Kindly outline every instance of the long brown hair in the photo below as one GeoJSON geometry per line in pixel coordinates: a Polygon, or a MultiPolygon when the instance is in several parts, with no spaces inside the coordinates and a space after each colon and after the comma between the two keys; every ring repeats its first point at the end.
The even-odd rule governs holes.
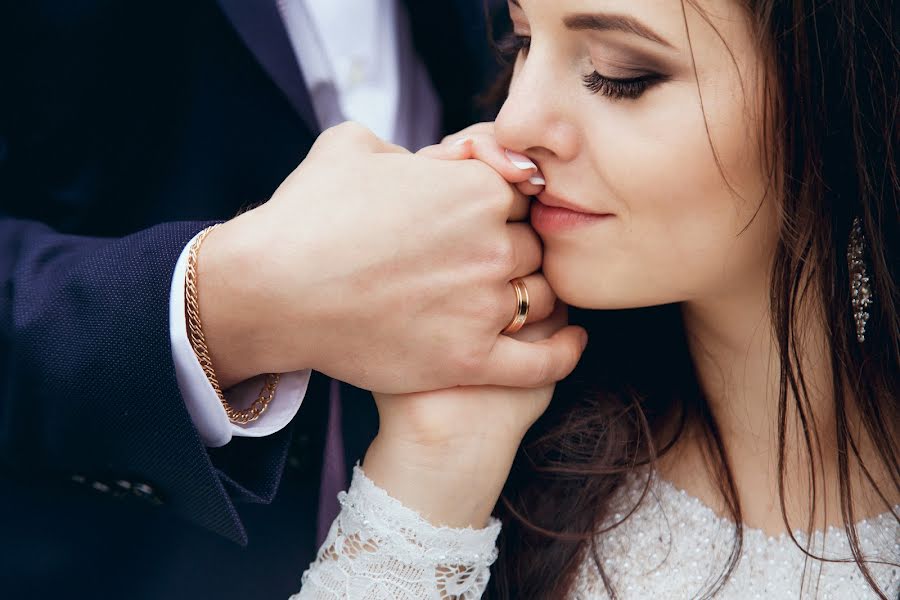
{"type": "MultiPolygon", "coordinates": [[[[786,432],[797,423],[805,441],[814,501],[817,474],[813,458],[821,453],[810,409],[810,399],[800,361],[799,308],[809,297],[819,300],[830,347],[835,432],[842,517],[857,564],[871,587],[883,598],[862,557],[854,525],[857,521],[850,481],[852,468],[862,472],[888,509],[900,491],[900,401],[900,321],[897,310],[898,221],[900,196],[896,162],[899,65],[896,2],[887,0],[745,0],[761,46],[771,63],[765,136],[769,147],[781,149],[771,172],[783,216],[773,269],[770,310],[780,357],[780,388],[778,408],[780,498],[783,519],[787,522],[784,494],[786,432]],[[853,219],[859,218],[866,241],[866,261],[874,297],[864,343],[858,343],[853,318],[846,252],[853,219]],[[876,481],[860,452],[861,439],[850,425],[850,415],[860,415],[862,429],[888,476],[888,484],[876,481]]],[[[690,424],[704,431],[711,467],[736,530],[730,558],[717,580],[703,593],[714,596],[738,564],[743,538],[741,507],[722,439],[695,375],[678,305],[623,311],[570,311],[570,321],[585,326],[597,342],[589,346],[576,372],[557,387],[554,401],[523,440],[496,512],[504,524],[488,593],[488,598],[559,599],[571,593],[582,560],[593,560],[611,596],[616,594],[603,568],[595,541],[610,517],[610,503],[629,472],[642,465],[650,466],[674,445],[690,424]]]]}

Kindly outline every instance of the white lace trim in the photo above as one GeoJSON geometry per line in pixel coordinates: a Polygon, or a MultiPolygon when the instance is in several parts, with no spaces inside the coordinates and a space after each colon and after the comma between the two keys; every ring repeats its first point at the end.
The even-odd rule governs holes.
{"type": "Polygon", "coordinates": [[[489,567],[497,557],[496,540],[501,528],[501,522],[493,517],[484,529],[436,527],[373,483],[358,465],[354,469],[350,490],[337,495],[343,509],[332,525],[315,561],[303,575],[300,593],[292,597],[298,600],[342,599],[455,600],[473,600],[480,598],[489,580],[489,567]]]}
{"type": "MultiPolygon", "coordinates": [[[[368,479],[357,465],[349,492],[338,494],[343,507],[315,561],[303,575],[301,592],[291,598],[298,600],[474,600],[481,598],[489,579],[501,523],[494,518],[484,530],[435,527],[368,479]]],[[[652,493],[623,524],[599,538],[599,557],[621,600],[643,600],[647,598],[693,598],[709,588],[727,560],[733,544],[733,525],[691,496],[664,481],[654,479],[652,493]]],[[[833,563],[809,562],[789,537],[768,538],[763,532],[747,528],[739,564],[716,598],[773,600],[871,598],[874,594],[853,562],[833,563]]],[[[900,541],[899,506],[894,511],[856,525],[861,549],[867,558],[887,561],[869,563],[870,573],[889,598],[900,597],[900,541]]],[[[572,600],[599,600],[609,598],[592,560],[584,561],[572,600]]],[[[811,550],[836,558],[851,557],[846,531],[830,527],[826,532],[815,532],[811,550]]],[[[641,495],[643,484],[636,474],[620,492],[621,508],[631,508],[641,495]]]]}

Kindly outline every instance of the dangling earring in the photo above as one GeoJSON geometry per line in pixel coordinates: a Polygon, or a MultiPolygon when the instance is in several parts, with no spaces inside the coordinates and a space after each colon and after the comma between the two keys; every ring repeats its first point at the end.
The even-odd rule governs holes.
{"type": "Polygon", "coordinates": [[[853,316],[856,328],[858,342],[865,342],[865,328],[870,315],[867,309],[873,300],[864,258],[865,242],[862,230],[860,218],[856,217],[853,222],[850,234],[848,248],[848,267],[850,279],[853,316]]]}

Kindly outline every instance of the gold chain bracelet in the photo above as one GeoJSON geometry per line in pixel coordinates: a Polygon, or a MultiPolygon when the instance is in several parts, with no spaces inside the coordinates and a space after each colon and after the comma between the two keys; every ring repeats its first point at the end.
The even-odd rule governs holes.
{"type": "Polygon", "coordinates": [[[185,277],[185,311],[190,342],[201,366],[205,374],[223,406],[230,421],[237,424],[246,424],[256,420],[262,415],[274,397],[280,377],[277,373],[265,374],[265,381],[258,397],[248,408],[240,410],[233,408],[225,398],[214,370],[202,328],[199,312],[198,285],[198,271],[197,267],[199,250],[206,237],[217,225],[213,225],[202,231],[196,238],[189,249],[187,267],[185,277]]]}

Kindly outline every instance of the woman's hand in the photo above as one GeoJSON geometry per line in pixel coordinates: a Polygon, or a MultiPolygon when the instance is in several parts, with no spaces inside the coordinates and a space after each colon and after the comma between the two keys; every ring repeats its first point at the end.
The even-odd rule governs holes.
{"type": "MultiPolygon", "coordinates": [[[[367,452],[363,466],[367,476],[393,496],[437,525],[482,527],[486,524],[505,482],[517,449],[526,431],[549,405],[555,385],[534,389],[487,386],[460,387],[430,392],[400,395],[375,394],[380,420],[379,433],[367,452]]],[[[543,179],[536,165],[524,156],[508,153],[494,140],[492,123],[481,123],[447,138],[441,144],[423,149],[420,154],[447,160],[481,159],[527,195],[533,195],[543,190],[543,179]]],[[[557,336],[569,337],[571,352],[569,363],[574,370],[588,339],[583,329],[567,326],[566,307],[558,301],[551,317],[527,325],[512,337],[528,341],[542,341],[557,336]]]]}
{"type": "MultiPolygon", "coordinates": [[[[366,454],[363,468],[369,478],[407,506],[416,510],[434,524],[456,527],[483,527],[487,522],[507,477],[518,446],[527,430],[548,407],[555,385],[535,389],[488,386],[463,387],[405,395],[374,394],[380,417],[379,432],[366,454]]],[[[586,343],[586,333],[580,328],[566,326],[566,307],[559,302],[552,316],[538,323],[528,325],[512,337],[532,341],[545,340],[554,336],[575,336],[586,343]]],[[[584,348],[583,344],[574,344],[570,362],[573,369],[584,348]]]]}
{"type": "Polygon", "coordinates": [[[445,137],[440,144],[429,146],[421,149],[417,154],[433,158],[448,160],[463,160],[474,159],[483,162],[494,169],[510,183],[515,184],[519,191],[526,196],[534,196],[542,191],[546,183],[536,164],[528,157],[503,148],[496,141],[493,122],[485,122],[473,125],[455,134],[445,137]]]}

